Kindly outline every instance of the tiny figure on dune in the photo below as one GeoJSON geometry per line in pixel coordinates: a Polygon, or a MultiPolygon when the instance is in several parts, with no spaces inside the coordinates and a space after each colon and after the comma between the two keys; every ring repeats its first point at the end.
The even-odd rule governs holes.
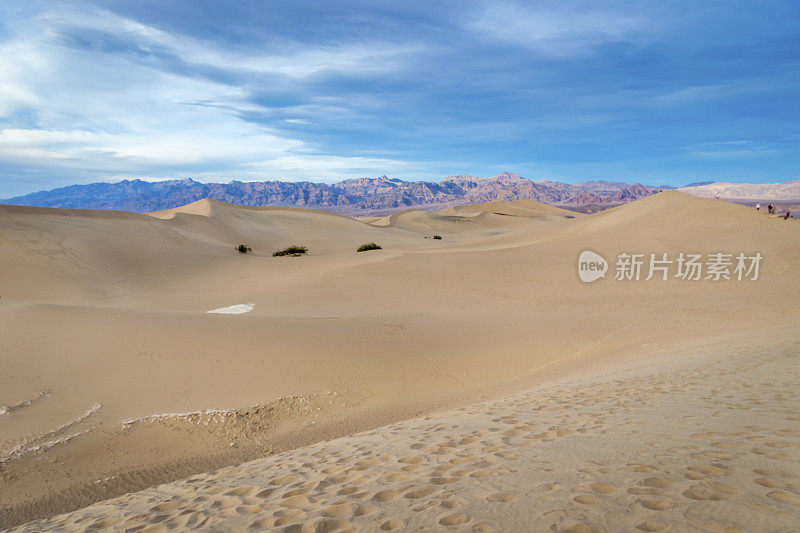
{"type": "Polygon", "coordinates": [[[720,196],[718,192],[716,195],[716,199],[719,200],[720,198],[720,196]]]}
{"type": "Polygon", "coordinates": [[[769,214],[773,214],[774,208],[771,203],[770,205],[769,203],[768,208],[768,212],[769,214]]]}
{"type": "Polygon", "coordinates": [[[791,219],[791,215],[790,211],[787,211],[785,216],[784,217],[787,221],[790,217],[791,219]]]}
{"type": "Polygon", "coordinates": [[[757,203],[756,206],[756,210],[760,210],[760,203],[757,203]]]}

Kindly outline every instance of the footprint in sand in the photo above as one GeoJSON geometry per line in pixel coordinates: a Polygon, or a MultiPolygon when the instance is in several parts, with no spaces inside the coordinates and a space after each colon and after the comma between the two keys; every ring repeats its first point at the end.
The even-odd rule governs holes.
{"type": "Polygon", "coordinates": [[[258,490],[258,487],[248,486],[243,486],[228,490],[224,493],[225,495],[236,496],[245,496],[249,495],[258,490]]]}
{"type": "Polygon", "coordinates": [[[321,510],[321,514],[328,517],[335,518],[348,518],[353,516],[355,512],[355,504],[343,503],[345,504],[339,504],[331,505],[326,507],[321,510]]]}
{"type": "Polygon", "coordinates": [[[666,478],[646,478],[644,481],[644,485],[648,487],[660,489],[668,489],[673,487],[677,484],[673,480],[666,478]]]}
{"type": "Polygon", "coordinates": [[[392,472],[385,475],[386,481],[393,482],[406,481],[414,478],[414,476],[408,473],[400,472],[392,472]]]}
{"type": "Polygon", "coordinates": [[[434,485],[444,485],[458,481],[460,479],[456,477],[431,477],[430,482],[434,485]]]}
{"type": "Polygon", "coordinates": [[[407,457],[402,457],[397,460],[398,462],[406,464],[419,464],[425,461],[425,458],[421,456],[405,456],[407,457]]]}
{"type": "Polygon", "coordinates": [[[266,499],[270,497],[275,490],[276,489],[269,489],[265,489],[254,495],[258,498],[266,499]]]}
{"type": "Polygon", "coordinates": [[[248,514],[255,515],[260,514],[263,510],[261,506],[255,505],[242,505],[235,507],[235,511],[240,514],[248,514]]]}
{"type": "Polygon", "coordinates": [[[687,467],[688,472],[685,477],[692,479],[703,479],[707,477],[721,477],[729,475],[725,468],[721,468],[720,466],[708,465],[703,465],[699,466],[693,466],[687,467]]]}
{"type": "Polygon", "coordinates": [[[301,508],[306,506],[311,503],[307,497],[300,495],[296,496],[292,496],[281,500],[279,505],[283,507],[292,508],[301,508]]]}
{"type": "Polygon", "coordinates": [[[380,507],[366,503],[362,503],[357,506],[354,512],[354,516],[367,516],[375,513],[379,511],[380,507]]]}
{"type": "Polygon", "coordinates": [[[375,494],[372,499],[375,501],[383,503],[391,501],[397,498],[405,489],[388,489],[386,490],[380,491],[375,494]]]}
{"type": "Polygon", "coordinates": [[[439,524],[446,526],[453,526],[462,525],[467,523],[471,521],[471,518],[464,514],[454,513],[444,517],[439,520],[439,524]]]}
{"type": "Polygon", "coordinates": [[[617,491],[616,487],[610,484],[602,482],[596,482],[590,485],[591,490],[599,494],[610,494],[617,491]]]}
{"type": "Polygon", "coordinates": [[[601,503],[602,501],[598,496],[591,494],[583,494],[574,497],[573,500],[578,503],[586,505],[595,505],[601,503]]]}
{"type": "Polygon", "coordinates": [[[718,482],[708,482],[704,484],[693,485],[683,492],[684,497],[696,500],[708,500],[717,501],[726,500],[738,494],[742,494],[741,490],[729,486],[718,482]]]}
{"type": "Polygon", "coordinates": [[[440,503],[440,507],[447,509],[454,509],[458,508],[461,504],[460,503],[453,500],[445,500],[440,503]]]}
{"type": "Polygon", "coordinates": [[[380,529],[385,531],[389,531],[401,529],[406,526],[406,522],[399,520],[387,520],[381,524],[380,529]]]}
{"type": "Polygon", "coordinates": [[[668,525],[657,522],[651,521],[646,521],[637,525],[637,529],[647,532],[656,532],[665,529],[668,525]]]}
{"type": "MultiPolygon", "coordinates": [[[[348,529],[348,530],[352,529],[353,525],[350,521],[339,519],[323,518],[314,522],[311,530],[320,532],[337,531],[348,529]]],[[[296,531],[306,531],[306,528],[302,527],[302,525],[298,524],[301,527],[296,528],[296,531]]],[[[295,530],[293,527],[291,531],[295,530]]]]}
{"type": "Polygon", "coordinates": [[[775,501],[792,505],[800,507],[800,497],[796,494],[781,490],[777,490],[767,494],[767,497],[775,501]]]}
{"type": "Polygon", "coordinates": [[[262,518],[256,520],[249,525],[250,529],[256,530],[261,529],[265,530],[273,528],[276,522],[272,519],[268,519],[262,518]]]}
{"type": "Polygon", "coordinates": [[[287,475],[272,479],[271,482],[272,485],[284,485],[292,483],[300,479],[295,475],[287,475]]]}
{"type": "Polygon", "coordinates": [[[288,519],[292,521],[304,520],[307,516],[305,512],[300,509],[284,509],[273,512],[273,516],[277,518],[284,518],[288,519]]]}
{"type": "MultiPolygon", "coordinates": [[[[287,498],[289,497],[308,494],[311,490],[312,489],[304,488],[299,488],[301,489],[296,489],[288,491],[284,493],[283,498],[287,498]]],[[[228,494],[230,493],[225,493],[228,494]]]]}
{"type": "Polygon", "coordinates": [[[704,531],[709,531],[717,533],[745,533],[740,529],[723,523],[712,521],[702,522],[698,522],[690,521],[689,523],[694,526],[704,531]]]}
{"type": "Polygon", "coordinates": [[[431,487],[424,487],[410,490],[404,494],[404,498],[415,499],[426,497],[438,492],[438,489],[431,487]]]}
{"type": "Polygon", "coordinates": [[[105,518],[95,522],[89,526],[89,529],[100,529],[111,528],[115,526],[121,522],[121,518],[105,518]]]}
{"type": "Polygon", "coordinates": [[[558,530],[562,533],[606,533],[604,529],[596,527],[590,526],[587,524],[579,523],[581,524],[575,524],[571,526],[564,529],[558,530]]]}
{"type": "Polygon", "coordinates": [[[494,502],[499,502],[508,503],[517,501],[518,497],[510,493],[495,493],[487,497],[487,501],[494,502]]]}
{"type": "Polygon", "coordinates": [[[169,512],[174,510],[181,506],[183,502],[177,501],[167,501],[169,502],[164,502],[155,506],[150,508],[150,512],[156,513],[157,512],[169,512]]]}
{"type": "Polygon", "coordinates": [[[668,501],[655,498],[647,498],[640,500],[640,504],[647,509],[660,511],[670,509],[674,507],[672,503],[668,501]]]}
{"type": "Polygon", "coordinates": [[[758,484],[767,488],[776,488],[783,487],[784,484],[771,479],[765,478],[757,478],[753,480],[756,484],[758,484]]]}
{"type": "Polygon", "coordinates": [[[793,477],[792,475],[785,472],[780,471],[776,470],[760,469],[754,469],[753,472],[760,475],[772,477],[789,478],[793,477]]]}
{"type": "Polygon", "coordinates": [[[286,517],[280,517],[276,519],[275,518],[274,525],[277,526],[282,526],[294,523],[295,519],[294,518],[286,517]]]}

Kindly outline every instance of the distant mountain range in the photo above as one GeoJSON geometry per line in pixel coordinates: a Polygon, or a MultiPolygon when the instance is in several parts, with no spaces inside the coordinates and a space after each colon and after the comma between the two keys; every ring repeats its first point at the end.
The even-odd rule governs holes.
{"type": "MultiPolygon", "coordinates": [[[[115,183],[99,183],[76,185],[39,192],[0,201],[4,204],[67,208],[117,210],[137,212],[149,212],[177,207],[207,198],[248,206],[286,206],[324,210],[349,215],[383,215],[403,209],[418,208],[432,210],[458,205],[487,202],[493,200],[513,200],[528,199],[584,213],[595,212],[645,197],[663,189],[675,189],[669,185],[655,186],[606,181],[592,181],[570,184],[547,180],[534,181],[509,172],[489,177],[463,175],[451,176],[437,182],[419,181],[404,181],[387,177],[351,179],[332,184],[303,181],[299,182],[268,181],[256,182],[203,183],[190,179],[150,182],[139,180],[127,180],[115,183]]],[[[800,203],[800,180],[777,183],[755,184],[699,181],[677,189],[692,195],[712,198],[719,194],[722,199],[740,203],[771,201],[791,204],[800,203]]]]}
{"type": "Polygon", "coordinates": [[[203,183],[190,179],[149,182],[138,180],[70,186],[31,194],[0,201],[6,204],[48,207],[115,210],[148,212],[172,208],[207,198],[251,206],[286,206],[317,209],[351,215],[380,215],[409,208],[438,209],[460,204],[480,203],[496,199],[507,200],[528,199],[580,212],[594,212],[648,196],[664,188],[672,188],[604,181],[592,181],[570,184],[547,180],[533,181],[512,173],[505,172],[491,177],[476,177],[469,175],[452,176],[437,182],[399,180],[386,177],[351,179],[332,184],[309,182],[289,182],[275,181],[257,182],[203,183]]]}

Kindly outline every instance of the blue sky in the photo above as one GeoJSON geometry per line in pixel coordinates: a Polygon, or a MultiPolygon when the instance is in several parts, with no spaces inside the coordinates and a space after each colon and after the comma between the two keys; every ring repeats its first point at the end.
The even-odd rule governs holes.
{"type": "Polygon", "coordinates": [[[592,179],[679,185],[698,180],[773,182],[800,177],[800,3],[796,1],[734,2],[468,2],[230,2],[224,1],[49,2],[13,1],[0,3],[0,198],[71,184],[132,178],[155,179],[186,177],[207,181],[281,179],[327,181],[384,174],[403,179],[438,179],[454,174],[492,175],[508,169],[530,178],[574,182],[592,179]]]}

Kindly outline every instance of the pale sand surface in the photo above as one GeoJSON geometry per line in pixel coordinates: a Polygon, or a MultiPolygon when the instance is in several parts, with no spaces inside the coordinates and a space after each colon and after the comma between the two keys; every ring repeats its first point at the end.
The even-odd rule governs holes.
{"type": "Polygon", "coordinates": [[[777,183],[768,183],[754,184],[740,183],[718,182],[706,185],[691,187],[682,187],[680,191],[706,198],[715,198],[718,193],[721,198],[732,199],[764,199],[790,201],[800,197],[800,179],[777,183]]]}
{"type": "Polygon", "coordinates": [[[89,530],[111,526],[127,530],[167,531],[173,529],[321,531],[396,529],[466,531],[702,531],[717,532],[793,530],[800,521],[800,354],[800,332],[793,328],[763,332],[770,345],[758,345],[741,336],[679,350],[648,354],[648,360],[618,366],[611,371],[584,374],[499,400],[417,418],[129,494],[75,512],[28,524],[18,531],[89,530]]]}
{"type": "Polygon", "coordinates": [[[678,343],[713,346],[702,352],[712,359],[727,352],[713,350],[715,339],[742,333],[745,345],[768,348],[777,342],[769,330],[800,325],[800,223],[772,218],[744,207],[670,192],[586,217],[531,202],[494,203],[433,213],[409,211],[367,223],[328,213],[286,208],[243,208],[209,200],[154,215],[0,206],[0,404],[6,406],[0,417],[0,527],[8,527],[184,477],[428,414],[547,386],[566,377],[592,375],[633,360],[649,365],[649,354],[666,353],[678,343]],[[758,282],[614,281],[610,278],[587,285],[578,280],[575,261],[588,248],[612,260],[618,253],[760,252],[765,258],[758,282]],[[272,252],[294,243],[309,246],[308,257],[272,258],[272,252]],[[206,313],[241,303],[254,304],[252,311],[236,315],[206,313]],[[385,249],[356,254],[355,247],[373,240],[385,249]],[[239,255],[234,249],[240,242],[253,247],[253,254],[239,255]]]}

